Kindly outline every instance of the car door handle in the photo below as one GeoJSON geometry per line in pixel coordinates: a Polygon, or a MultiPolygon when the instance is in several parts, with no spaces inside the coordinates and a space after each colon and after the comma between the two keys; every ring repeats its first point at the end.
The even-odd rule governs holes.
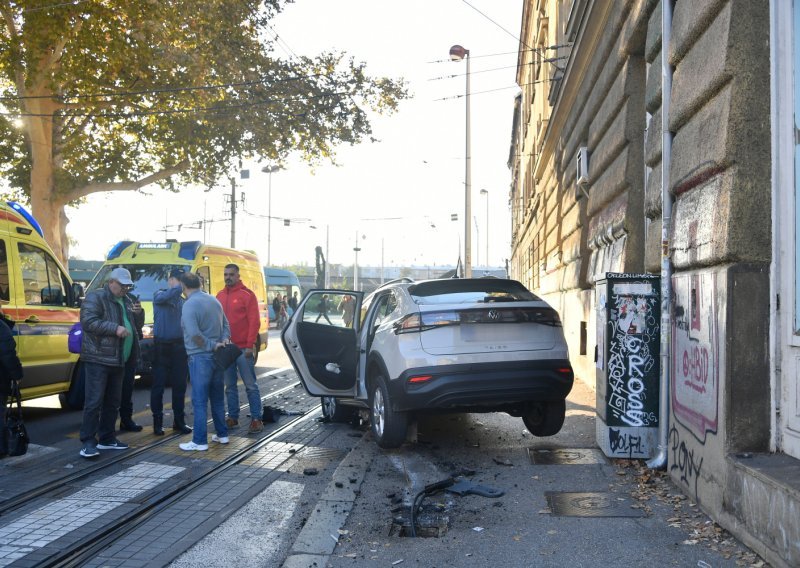
{"type": "Polygon", "coordinates": [[[26,324],[27,323],[37,323],[40,321],[37,315],[32,315],[25,319],[26,324]]]}

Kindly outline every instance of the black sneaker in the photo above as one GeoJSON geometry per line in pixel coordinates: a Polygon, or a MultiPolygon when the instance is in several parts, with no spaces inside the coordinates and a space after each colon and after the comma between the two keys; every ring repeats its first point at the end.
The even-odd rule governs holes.
{"type": "Polygon", "coordinates": [[[95,445],[90,443],[86,443],[79,453],[83,457],[88,458],[97,457],[100,453],[95,445]]]}
{"type": "Polygon", "coordinates": [[[102,442],[97,445],[97,449],[104,450],[125,450],[129,449],[129,446],[123,442],[115,439],[109,442],[102,442]]]}

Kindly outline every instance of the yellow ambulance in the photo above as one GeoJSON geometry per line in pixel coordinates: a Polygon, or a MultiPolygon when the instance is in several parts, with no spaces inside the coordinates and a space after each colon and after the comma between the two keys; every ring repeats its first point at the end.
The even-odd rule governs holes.
{"type": "Polygon", "coordinates": [[[79,320],[80,285],[73,284],[68,274],[44,239],[41,227],[29,212],[16,202],[0,203],[0,309],[7,318],[14,321],[13,332],[24,373],[20,386],[23,398],[28,399],[67,392],[77,367],[78,355],[69,353],[67,346],[67,335],[71,326],[79,320]]]}
{"type": "Polygon", "coordinates": [[[206,292],[215,295],[225,286],[223,275],[225,265],[232,263],[239,267],[242,283],[255,293],[258,300],[261,323],[256,348],[256,354],[267,347],[268,319],[264,273],[257,256],[251,252],[204,244],[199,241],[180,242],[170,239],[165,242],[146,242],[122,241],[113,246],[104,263],[87,288],[90,291],[103,285],[114,268],[123,267],[130,271],[134,286],[131,294],[139,300],[145,312],[144,339],[141,343],[142,351],[142,366],[137,370],[141,374],[150,374],[152,362],[153,297],[155,292],[168,287],[167,281],[171,270],[178,268],[198,274],[206,292]]]}

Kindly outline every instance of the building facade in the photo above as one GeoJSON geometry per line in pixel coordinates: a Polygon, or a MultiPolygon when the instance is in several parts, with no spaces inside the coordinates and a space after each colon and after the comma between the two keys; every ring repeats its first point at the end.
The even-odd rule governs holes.
{"type": "Polygon", "coordinates": [[[525,0],[523,10],[517,80],[521,90],[516,102],[509,166],[512,173],[512,274],[560,310],[576,375],[594,385],[598,363],[596,285],[607,273],[660,273],[664,256],[670,261],[672,293],[667,329],[669,394],[667,468],[674,482],[712,517],[775,565],[800,566],[800,239],[796,234],[797,217],[795,161],[800,159],[796,112],[800,114],[800,94],[794,90],[794,75],[800,71],[800,4],[791,0],[674,0],[667,8],[669,33],[662,35],[663,6],[657,0],[525,0]],[[668,198],[667,237],[663,239],[662,162],[666,163],[668,198]],[[662,129],[662,107],[669,108],[667,150],[662,129]],[[665,98],[662,86],[672,83],[665,98]]]}

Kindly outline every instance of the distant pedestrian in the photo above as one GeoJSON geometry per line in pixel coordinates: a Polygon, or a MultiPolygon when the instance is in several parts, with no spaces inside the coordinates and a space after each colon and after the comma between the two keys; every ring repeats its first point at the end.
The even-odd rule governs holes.
{"type": "MultiPolygon", "coordinates": [[[[125,370],[123,378],[119,413],[120,417],[120,431],[138,432],[144,428],[133,420],[133,392],[138,360],[132,357],[128,361],[125,366],[125,370]]],[[[140,342],[143,338],[142,330],[144,323],[144,312],[138,297],[128,291],[126,298],[130,302],[133,319],[132,321],[135,333],[138,337],[140,342]]]]}
{"type": "Polygon", "coordinates": [[[234,364],[225,371],[225,386],[228,415],[226,421],[228,428],[237,427],[240,413],[237,379],[237,374],[242,378],[249,403],[251,420],[248,433],[257,433],[263,430],[262,414],[263,409],[255,371],[255,363],[254,350],[260,327],[260,314],[256,295],[241,282],[239,270],[237,264],[227,264],[224,270],[223,275],[226,286],[217,294],[217,298],[222,305],[230,326],[231,342],[237,345],[243,351],[234,364]]]}
{"type": "Polygon", "coordinates": [[[298,292],[294,290],[292,297],[288,300],[288,304],[292,311],[293,312],[297,310],[298,302],[299,304],[298,296],[298,292]]]}
{"type": "Polygon", "coordinates": [[[279,327],[282,329],[288,322],[289,315],[288,312],[288,308],[285,294],[282,298],[280,306],[279,327]]]}
{"type": "Polygon", "coordinates": [[[345,327],[351,327],[353,322],[354,316],[355,303],[353,297],[349,295],[344,295],[339,305],[339,310],[342,312],[343,320],[345,327]]]}
{"type": "Polygon", "coordinates": [[[80,439],[83,445],[79,455],[89,458],[99,455],[98,450],[127,450],[129,446],[115,438],[115,424],[120,405],[122,385],[126,365],[131,359],[135,362],[139,355],[139,340],[134,328],[132,306],[126,294],[133,286],[129,270],[120,267],[112,270],[105,285],[87,294],[81,306],[80,317],[83,333],[81,360],[85,368],[85,399],[82,425],[80,431],[80,439]]]}
{"type": "Polygon", "coordinates": [[[168,289],[156,291],[153,298],[154,326],[153,325],[154,350],[153,383],[151,389],[151,410],[153,414],[153,429],[155,435],[164,435],[163,424],[163,393],[168,382],[171,386],[173,424],[172,429],[183,434],[192,433],[192,428],[187,425],[185,419],[185,397],[189,372],[188,363],[181,322],[182,310],[184,303],[180,278],[186,272],[182,269],[176,268],[169,273],[168,289]]]}
{"type": "Polygon", "coordinates": [[[183,331],[184,343],[188,357],[189,372],[192,388],[192,402],[194,414],[194,425],[192,441],[179,444],[181,449],[187,451],[204,451],[208,450],[207,429],[207,407],[210,401],[212,418],[216,432],[212,437],[212,441],[224,444],[229,442],[224,410],[224,389],[223,372],[215,363],[213,355],[215,350],[230,342],[230,327],[220,304],[215,298],[202,290],[199,277],[192,273],[184,273],[180,277],[183,293],[187,297],[182,309],[181,323],[183,331]]]}
{"type": "Polygon", "coordinates": [[[329,304],[328,295],[324,293],[319,302],[318,307],[318,315],[315,321],[315,323],[319,322],[320,318],[327,320],[328,324],[333,325],[331,321],[328,316],[329,304]]]}
{"type": "Polygon", "coordinates": [[[279,327],[279,319],[281,300],[281,294],[277,292],[272,301],[273,314],[275,319],[276,326],[279,327]]]}
{"type": "Polygon", "coordinates": [[[6,319],[4,315],[0,313],[0,400],[0,427],[2,431],[0,438],[0,458],[7,456],[8,452],[8,440],[5,425],[6,400],[11,393],[11,384],[12,380],[20,381],[23,376],[23,369],[16,352],[16,346],[12,332],[14,324],[12,320],[6,319]]]}

